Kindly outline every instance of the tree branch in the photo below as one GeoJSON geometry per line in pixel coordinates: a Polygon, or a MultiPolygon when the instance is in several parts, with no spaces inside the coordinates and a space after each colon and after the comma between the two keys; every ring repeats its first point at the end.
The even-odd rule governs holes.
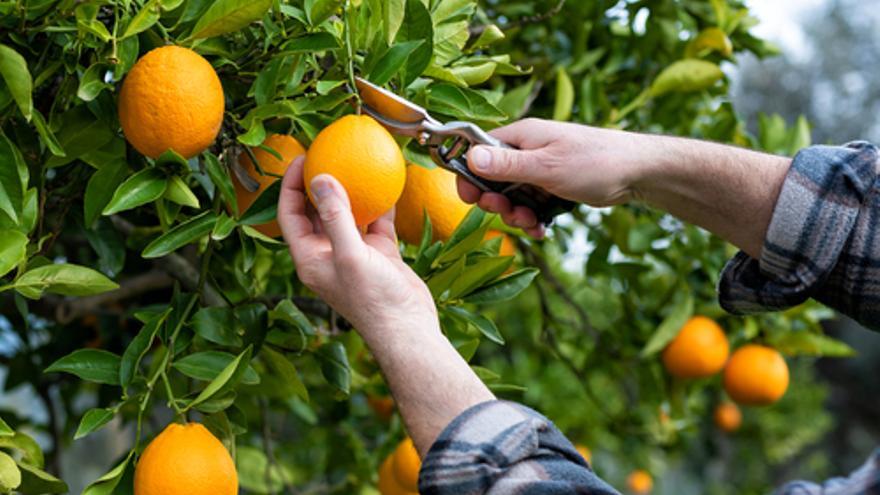
{"type": "Polygon", "coordinates": [[[64,299],[55,306],[55,320],[62,324],[67,324],[86,315],[94,313],[101,307],[145,293],[173,286],[173,279],[164,272],[156,271],[150,271],[120,282],[120,287],[112,291],[89,297],[64,299]]]}

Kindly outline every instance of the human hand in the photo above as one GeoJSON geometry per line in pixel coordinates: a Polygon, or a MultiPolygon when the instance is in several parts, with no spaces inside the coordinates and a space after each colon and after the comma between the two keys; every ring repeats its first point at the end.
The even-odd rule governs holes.
{"type": "MultiPolygon", "coordinates": [[[[623,203],[631,199],[633,185],[647,156],[646,150],[653,136],[536,119],[526,119],[489,132],[495,137],[517,148],[512,149],[484,146],[476,146],[469,151],[468,164],[471,170],[478,175],[492,180],[533,184],[563,198],[599,207],[623,203]]],[[[544,232],[531,209],[521,206],[513,207],[504,195],[496,193],[482,193],[475,186],[458,177],[458,191],[464,201],[478,204],[482,209],[499,214],[508,225],[521,228],[539,238],[544,232]]]]}
{"type": "Polygon", "coordinates": [[[288,169],[283,180],[278,211],[278,220],[296,266],[298,276],[302,282],[356,327],[369,342],[369,336],[382,329],[415,327],[414,322],[425,323],[419,327],[438,328],[436,308],[427,286],[403,261],[399,253],[393,222],[393,210],[369,226],[364,234],[359,231],[352,215],[347,193],[337,180],[326,174],[319,175],[312,180],[310,187],[317,204],[314,212],[305,193],[303,178],[303,158],[299,157],[288,169]]]}

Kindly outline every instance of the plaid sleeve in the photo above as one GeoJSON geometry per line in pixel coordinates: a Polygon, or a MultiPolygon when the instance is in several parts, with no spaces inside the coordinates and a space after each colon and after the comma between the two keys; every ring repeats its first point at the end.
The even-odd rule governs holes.
{"type": "Polygon", "coordinates": [[[854,142],[842,147],[815,146],[802,150],[795,158],[784,182],[771,221],[759,261],[739,252],[726,266],[719,282],[719,297],[722,307],[736,315],[788,308],[813,298],[854,318],[869,328],[880,330],[880,196],[878,192],[878,147],[864,142],[854,142]]]}
{"type": "Polygon", "coordinates": [[[789,483],[776,491],[774,495],[867,495],[880,493],[880,448],[874,452],[872,456],[863,466],[846,478],[835,478],[820,484],[798,481],[789,483]]]}
{"type": "Polygon", "coordinates": [[[619,493],[597,477],[571,444],[549,419],[522,405],[503,401],[490,401],[472,407],[451,422],[440,435],[424,458],[419,478],[419,493],[423,495],[516,495],[520,494],[541,495],[561,494],[610,495],[619,493]]]}

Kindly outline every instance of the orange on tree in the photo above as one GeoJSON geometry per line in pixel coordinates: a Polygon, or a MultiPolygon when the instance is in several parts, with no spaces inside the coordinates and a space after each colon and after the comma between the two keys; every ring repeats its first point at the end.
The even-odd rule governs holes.
{"type": "Polygon", "coordinates": [[[429,168],[416,164],[409,164],[406,169],[406,183],[402,194],[397,204],[395,215],[395,226],[399,237],[407,243],[417,245],[421,242],[425,213],[431,219],[433,241],[444,241],[448,239],[472,207],[458,197],[455,174],[440,167],[429,168]]]}
{"type": "Polygon", "coordinates": [[[636,495],[645,495],[651,492],[653,485],[653,480],[650,474],[643,470],[639,469],[630,473],[626,480],[626,484],[628,491],[636,495]]]}
{"type": "Polygon", "coordinates": [[[394,401],[391,397],[386,395],[382,396],[378,395],[367,395],[367,403],[377,416],[386,421],[390,419],[393,414],[395,405],[394,401]]]}
{"type": "Polygon", "coordinates": [[[313,177],[322,174],[329,174],[339,181],[347,192],[355,221],[358,226],[365,226],[373,222],[393,207],[402,193],[406,179],[406,164],[399,146],[389,132],[371,117],[363,115],[347,115],[329,125],[317,135],[306,154],[304,169],[304,179],[307,192],[314,203],[310,186],[313,177]]]}
{"type": "Polygon", "coordinates": [[[395,477],[393,469],[393,452],[391,455],[387,456],[380,467],[378,479],[378,488],[381,495],[417,495],[418,491],[410,491],[402,487],[395,477]]]}
{"type": "Polygon", "coordinates": [[[185,425],[172,423],[145,448],[135,468],[134,485],[134,495],[236,495],[239,490],[236,468],[233,460],[225,446],[203,426],[197,423],[189,423],[185,425]]]}
{"type": "Polygon", "coordinates": [[[724,402],[716,406],[713,417],[715,423],[718,428],[726,432],[731,433],[739,429],[742,422],[742,414],[738,406],[731,402],[724,402]]]}
{"type": "Polygon", "coordinates": [[[734,352],[724,370],[723,379],[724,387],[727,393],[735,402],[745,405],[769,405],[780,399],[786,392],[789,382],[789,369],[782,355],[775,349],[765,346],[754,344],[747,344],[734,352]]]}
{"type": "Polygon", "coordinates": [[[583,457],[586,462],[590,463],[592,458],[591,450],[585,446],[581,444],[575,444],[575,448],[579,454],[583,457]]]}
{"type": "Polygon", "coordinates": [[[126,77],[120,90],[118,110],[120,122],[126,139],[142,154],[154,159],[170,148],[185,158],[190,158],[200,153],[213,143],[221,127],[225,107],[223,88],[217,75],[210,63],[194,51],[178,46],[164,46],[151,51],[138,60],[126,77]]]}
{"type": "MultiPolygon", "coordinates": [[[[280,179],[270,174],[283,175],[292,161],[297,157],[306,153],[305,148],[292,136],[280,134],[272,134],[265,139],[262,145],[273,150],[280,155],[280,159],[268,151],[259,147],[251,149],[259,166],[265,174],[260,174],[248,153],[242,152],[238,159],[240,166],[255,180],[260,184],[258,190],[251,192],[244,188],[233,173],[233,179],[239,211],[242,215],[270,185],[280,179]]],[[[254,226],[258,231],[270,237],[281,237],[281,230],[276,220],[274,220],[267,223],[254,226]]]]}
{"type": "Polygon", "coordinates": [[[393,454],[392,467],[395,478],[400,486],[409,491],[418,492],[418,478],[421,465],[421,461],[419,455],[414,446],[411,438],[408,437],[398,445],[393,454]]]}
{"type": "Polygon", "coordinates": [[[665,367],[670,374],[679,378],[700,378],[713,375],[722,370],[729,355],[729,345],[726,335],[719,325],[712,319],[702,316],[695,316],[688,320],[673,340],[663,351],[662,358],[665,367]]]}

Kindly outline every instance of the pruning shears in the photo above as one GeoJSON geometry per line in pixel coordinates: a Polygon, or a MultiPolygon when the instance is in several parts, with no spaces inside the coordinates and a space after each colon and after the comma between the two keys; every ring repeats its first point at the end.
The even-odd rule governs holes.
{"type": "Polygon", "coordinates": [[[381,124],[392,133],[413,138],[421,145],[428,148],[431,158],[438,166],[455,173],[484,192],[495,192],[505,195],[514,206],[525,206],[532,210],[541,224],[549,225],[557,215],[570,211],[575,207],[575,203],[561,198],[533,185],[527,184],[492,181],[477,176],[468,168],[466,155],[471,146],[480,145],[508,148],[513,147],[493,137],[471,122],[457,121],[442,123],[434,118],[423,108],[387,90],[361,78],[354,79],[363,104],[362,110],[381,124]]]}

